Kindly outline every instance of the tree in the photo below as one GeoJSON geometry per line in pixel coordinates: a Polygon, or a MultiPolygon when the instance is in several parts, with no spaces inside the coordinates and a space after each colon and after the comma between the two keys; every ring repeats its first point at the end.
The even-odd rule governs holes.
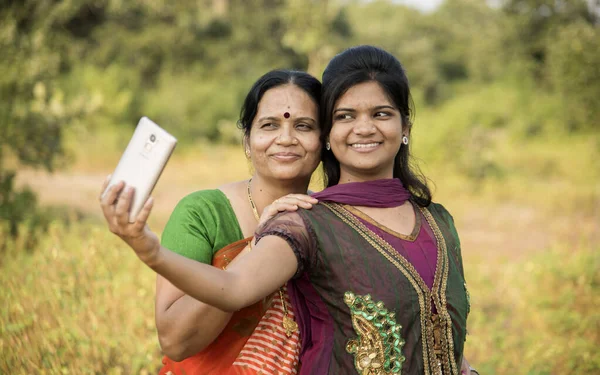
{"type": "Polygon", "coordinates": [[[544,81],[544,66],[551,43],[560,28],[573,23],[582,22],[592,25],[598,25],[598,12],[592,11],[591,4],[584,0],[505,0],[503,7],[504,12],[514,21],[514,26],[518,34],[518,39],[523,52],[532,62],[531,72],[539,81],[544,81]]]}
{"type": "Polygon", "coordinates": [[[557,32],[551,48],[548,48],[547,63],[547,73],[550,83],[560,96],[563,109],[561,112],[564,116],[564,123],[572,129],[600,130],[600,64],[600,29],[584,22],[577,22],[561,27],[557,32]]]}

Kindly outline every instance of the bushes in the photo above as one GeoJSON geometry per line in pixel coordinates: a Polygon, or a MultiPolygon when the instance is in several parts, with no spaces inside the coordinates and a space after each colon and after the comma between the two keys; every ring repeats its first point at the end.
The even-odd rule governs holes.
{"type": "Polygon", "coordinates": [[[34,249],[39,237],[45,230],[48,224],[48,217],[45,211],[38,208],[35,194],[29,189],[15,190],[14,185],[15,172],[4,172],[0,170],[0,238],[4,238],[0,245],[0,260],[7,248],[9,243],[16,241],[23,242],[19,247],[31,251],[34,249]]]}

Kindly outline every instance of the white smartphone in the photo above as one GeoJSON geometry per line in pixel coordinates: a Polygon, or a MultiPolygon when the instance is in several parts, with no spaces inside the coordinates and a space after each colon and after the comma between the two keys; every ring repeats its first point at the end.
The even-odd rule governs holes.
{"type": "Polygon", "coordinates": [[[107,192],[109,188],[120,181],[124,181],[126,185],[134,188],[134,193],[130,209],[129,222],[134,222],[138,214],[151,193],[170,157],[177,143],[177,139],[146,117],[142,117],[139,122],[130,141],[119,162],[103,195],[107,192]]]}

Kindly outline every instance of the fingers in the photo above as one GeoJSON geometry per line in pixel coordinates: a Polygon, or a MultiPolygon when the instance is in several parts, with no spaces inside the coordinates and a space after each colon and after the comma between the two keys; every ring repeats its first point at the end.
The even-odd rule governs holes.
{"type": "Polygon", "coordinates": [[[317,199],[305,194],[289,194],[279,199],[289,198],[296,199],[296,200],[305,202],[313,204],[317,204],[318,200],[317,199]]]}
{"type": "Polygon", "coordinates": [[[262,213],[259,222],[258,227],[260,227],[269,220],[275,216],[280,212],[287,211],[295,211],[298,209],[298,205],[289,203],[279,202],[274,202],[265,208],[262,213]]]}
{"type": "Polygon", "coordinates": [[[296,211],[300,207],[309,209],[313,206],[308,203],[303,202],[285,201],[278,201],[280,202],[275,202],[269,206],[269,211],[273,212],[273,216],[279,212],[288,211],[296,211]]]}
{"type": "Polygon", "coordinates": [[[133,228],[137,232],[142,231],[152,210],[154,202],[153,198],[151,196],[146,202],[139,213],[137,217],[133,228]]]}
{"type": "Polygon", "coordinates": [[[306,209],[311,209],[313,204],[318,203],[318,200],[307,195],[301,194],[290,194],[276,200],[270,205],[265,208],[263,212],[259,221],[259,226],[267,221],[274,216],[280,212],[287,211],[296,211],[300,207],[306,209]]]}
{"type": "Polygon", "coordinates": [[[110,173],[105,179],[102,186],[100,193],[99,200],[102,201],[102,198],[110,181],[112,175],[110,173]]]}
{"type": "Polygon", "coordinates": [[[121,191],[123,187],[124,183],[123,182],[119,182],[108,189],[104,195],[100,199],[102,211],[104,216],[112,230],[112,226],[114,222],[114,212],[115,210],[114,203],[118,195],[121,191]]]}
{"type": "MultiPolygon", "coordinates": [[[[307,209],[312,208],[312,205],[318,203],[318,200],[307,195],[299,194],[290,194],[275,200],[271,205],[276,206],[288,207],[291,205],[301,207],[307,209]]],[[[282,211],[281,209],[278,211],[282,211]]]]}
{"type": "Polygon", "coordinates": [[[129,212],[134,191],[134,190],[131,186],[127,186],[118,199],[115,209],[115,214],[116,220],[119,226],[125,226],[129,224],[129,212]]]}
{"type": "Polygon", "coordinates": [[[119,181],[118,183],[110,187],[106,193],[102,196],[101,197],[100,201],[102,206],[108,206],[113,205],[124,186],[124,182],[123,181],[119,181]]]}

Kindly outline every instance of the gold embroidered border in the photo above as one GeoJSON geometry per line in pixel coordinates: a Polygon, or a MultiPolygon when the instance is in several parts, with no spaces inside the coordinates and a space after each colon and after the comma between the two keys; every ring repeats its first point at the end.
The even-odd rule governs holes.
{"type": "Polygon", "coordinates": [[[347,210],[337,204],[327,203],[322,203],[330,210],[353,229],[400,271],[409,281],[417,293],[420,308],[421,331],[423,346],[423,351],[424,375],[430,375],[429,358],[433,353],[433,345],[426,340],[431,336],[427,331],[428,324],[427,319],[431,314],[431,297],[428,289],[414,268],[405,258],[401,257],[397,259],[391,254],[398,253],[392,248],[392,252],[384,250],[385,246],[381,242],[390,246],[378,236],[373,236],[371,232],[347,210]],[[428,348],[432,351],[430,354],[428,348]]]}
{"type": "Polygon", "coordinates": [[[459,374],[454,356],[454,348],[453,343],[451,318],[448,312],[447,305],[447,299],[446,295],[449,267],[448,263],[449,261],[445,240],[435,219],[427,209],[420,208],[425,218],[429,224],[436,238],[438,245],[439,252],[443,254],[444,258],[444,266],[441,289],[438,293],[433,293],[434,298],[438,297],[441,300],[438,307],[438,313],[444,317],[444,323],[446,326],[446,330],[445,339],[443,343],[445,347],[443,351],[445,359],[445,365],[451,367],[447,370],[450,370],[452,374],[459,374]]]}

